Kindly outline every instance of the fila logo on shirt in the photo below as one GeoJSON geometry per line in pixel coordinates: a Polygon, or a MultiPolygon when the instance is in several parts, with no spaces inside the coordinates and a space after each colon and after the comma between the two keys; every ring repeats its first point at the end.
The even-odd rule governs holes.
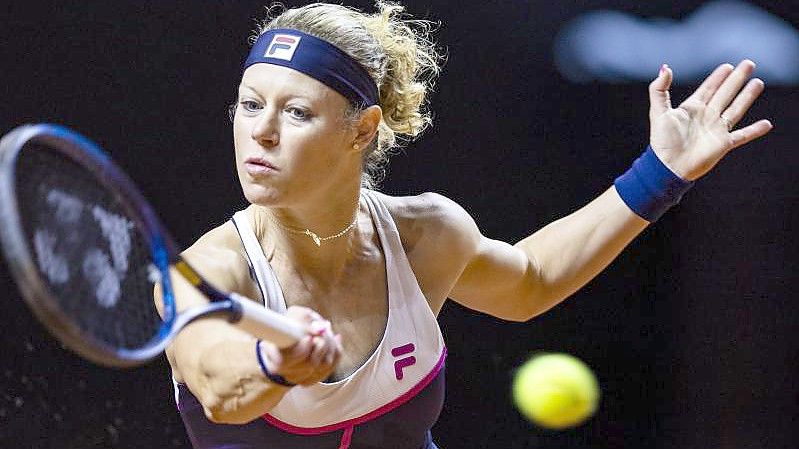
{"type": "Polygon", "coordinates": [[[404,376],[403,371],[404,368],[414,365],[416,362],[416,358],[411,355],[406,357],[402,357],[415,351],[415,346],[412,342],[407,344],[393,348],[391,351],[392,356],[396,359],[394,363],[395,375],[397,380],[402,380],[404,376]]]}
{"type": "Polygon", "coordinates": [[[266,57],[280,59],[288,61],[291,61],[301,39],[301,37],[287,34],[276,34],[267,48],[267,50],[264,56],[266,57]]]}

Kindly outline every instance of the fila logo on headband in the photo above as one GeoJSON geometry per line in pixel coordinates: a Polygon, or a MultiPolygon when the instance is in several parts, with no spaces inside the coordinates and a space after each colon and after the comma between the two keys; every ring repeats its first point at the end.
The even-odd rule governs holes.
{"type": "Polygon", "coordinates": [[[285,34],[275,34],[265,53],[264,57],[280,59],[288,61],[291,61],[299,43],[301,38],[300,36],[285,34]]]}

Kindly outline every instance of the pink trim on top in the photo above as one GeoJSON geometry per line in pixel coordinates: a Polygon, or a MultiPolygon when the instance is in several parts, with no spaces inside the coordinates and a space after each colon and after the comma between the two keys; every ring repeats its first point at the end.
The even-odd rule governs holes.
{"type": "Polygon", "coordinates": [[[354,427],[349,427],[347,428],[346,428],[342,436],[342,437],[339,448],[337,449],[348,449],[351,443],[351,440],[354,429],[354,427]]]}
{"type": "Polygon", "coordinates": [[[418,383],[406,393],[386,404],[374,410],[359,417],[326,426],[316,427],[299,427],[284,422],[268,414],[264,414],[262,418],[278,429],[291,433],[302,435],[316,435],[337,430],[348,427],[353,427],[377,418],[387,413],[409,401],[434,380],[443,367],[447,352],[445,347],[435,367],[418,383]]]}

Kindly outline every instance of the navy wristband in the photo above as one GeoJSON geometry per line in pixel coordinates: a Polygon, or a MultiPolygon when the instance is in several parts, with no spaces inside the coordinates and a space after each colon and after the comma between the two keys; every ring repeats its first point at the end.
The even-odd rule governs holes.
{"type": "Polygon", "coordinates": [[[619,195],[631,210],[644,219],[650,222],[654,222],[659,218],[671,207],[679,202],[684,194],[693,186],[694,182],[684,180],[671,171],[657,156],[649,145],[644,153],[636,160],[628,171],[616,179],[614,184],[619,195]]]}
{"type": "Polygon", "coordinates": [[[262,340],[258,339],[256,343],[256,355],[261,369],[264,375],[272,382],[279,385],[287,387],[293,387],[297,385],[287,380],[282,376],[275,373],[271,373],[268,369],[264,360],[262,354],[260,347],[262,340]]]}

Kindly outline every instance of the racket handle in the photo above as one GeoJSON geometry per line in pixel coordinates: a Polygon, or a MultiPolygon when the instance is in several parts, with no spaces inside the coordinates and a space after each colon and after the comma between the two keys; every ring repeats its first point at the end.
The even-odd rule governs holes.
{"type": "Polygon", "coordinates": [[[282,314],[278,313],[240,295],[231,292],[228,297],[237,303],[242,313],[240,319],[233,323],[238,327],[256,337],[270,342],[281,348],[291,346],[308,334],[304,326],[282,314]]]}

